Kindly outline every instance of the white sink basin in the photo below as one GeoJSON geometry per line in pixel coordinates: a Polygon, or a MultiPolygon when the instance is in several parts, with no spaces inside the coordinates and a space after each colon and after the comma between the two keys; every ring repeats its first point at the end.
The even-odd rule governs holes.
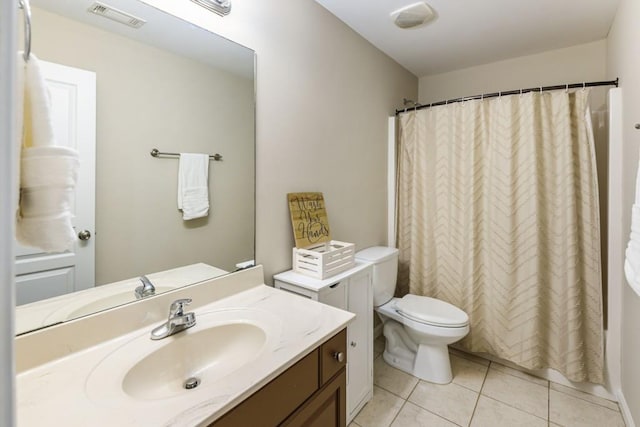
{"type": "Polygon", "coordinates": [[[156,399],[174,396],[185,392],[185,381],[190,378],[196,378],[204,385],[214,382],[238,369],[256,357],[266,342],[266,332],[256,325],[245,323],[230,323],[208,328],[180,337],[143,358],[128,371],[123,380],[122,387],[125,393],[137,399],[156,399]]]}
{"type": "Polygon", "coordinates": [[[200,313],[196,309],[196,323],[194,327],[157,341],[149,339],[153,326],[131,338],[97,364],[84,386],[88,397],[96,402],[125,400],[148,401],[185,397],[189,398],[201,393],[214,386],[222,379],[247,366],[258,358],[268,349],[273,349],[282,327],[281,322],[273,314],[253,309],[227,309],[200,313]],[[199,386],[191,389],[185,388],[185,382],[197,378],[199,386]]]}

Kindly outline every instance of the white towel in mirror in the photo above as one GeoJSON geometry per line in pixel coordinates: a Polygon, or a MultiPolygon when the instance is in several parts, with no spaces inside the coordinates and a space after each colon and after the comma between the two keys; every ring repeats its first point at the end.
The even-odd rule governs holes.
{"type": "Polygon", "coordinates": [[[209,211],[208,171],[209,165],[209,155],[196,153],[180,153],[178,180],[178,192],[177,197],[178,207],[183,213],[183,220],[190,220],[207,216],[209,211]]]}
{"type": "Polygon", "coordinates": [[[60,252],[72,249],[76,238],[72,223],[73,201],[79,163],[79,157],[77,151],[71,148],[57,145],[51,121],[51,104],[47,86],[42,75],[37,57],[32,53],[24,68],[23,130],[20,166],[20,196],[16,227],[16,238],[22,244],[39,248],[47,252],[60,252]]]}

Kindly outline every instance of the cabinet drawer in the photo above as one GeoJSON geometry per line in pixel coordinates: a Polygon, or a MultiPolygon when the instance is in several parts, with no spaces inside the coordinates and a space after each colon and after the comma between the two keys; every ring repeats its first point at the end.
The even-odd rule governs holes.
{"type": "Polygon", "coordinates": [[[321,384],[325,383],[333,377],[339,370],[345,366],[347,361],[346,338],[346,330],[342,330],[342,331],[323,344],[320,349],[320,359],[321,367],[320,376],[321,384]]]}

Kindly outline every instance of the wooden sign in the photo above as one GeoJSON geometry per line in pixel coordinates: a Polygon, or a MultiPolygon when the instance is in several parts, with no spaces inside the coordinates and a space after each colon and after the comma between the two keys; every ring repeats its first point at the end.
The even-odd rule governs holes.
{"type": "Polygon", "coordinates": [[[306,248],[315,244],[329,242],[331,239],[329,225],[324,203],[323,194],[318,192],[311,192],[307,193],[289,193],[287,196],[295,240],[295,246],[298,248],[306,248]]]}

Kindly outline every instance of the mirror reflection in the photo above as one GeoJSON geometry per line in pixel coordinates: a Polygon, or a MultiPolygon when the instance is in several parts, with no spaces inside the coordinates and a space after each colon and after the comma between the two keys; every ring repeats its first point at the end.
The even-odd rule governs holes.
{"type": "Polygon", "coordinates": [[[17,334],[136,300],[136,288],[143,285],[138,278],[146,274],[158,293],[234,271],[239,263],[254,260],[254,52],[135,0],[108,0],[97,8],[98,14],[89,12],[96,2],[85,0],[32,0],[32,52],[41,60],[52,100],[52,119],[59,142],[77,147],[82,159],[76,204],[76,232],[87,239],[78,241],[74,252],[51,255],[26,247],[17,247],[17,334]],[[177,206],[178,157],[149,155],[153,147],[163,152],[221,154],[221,161],[210,160],[208,171],[209,215],[186,221],[177,206]]]}

